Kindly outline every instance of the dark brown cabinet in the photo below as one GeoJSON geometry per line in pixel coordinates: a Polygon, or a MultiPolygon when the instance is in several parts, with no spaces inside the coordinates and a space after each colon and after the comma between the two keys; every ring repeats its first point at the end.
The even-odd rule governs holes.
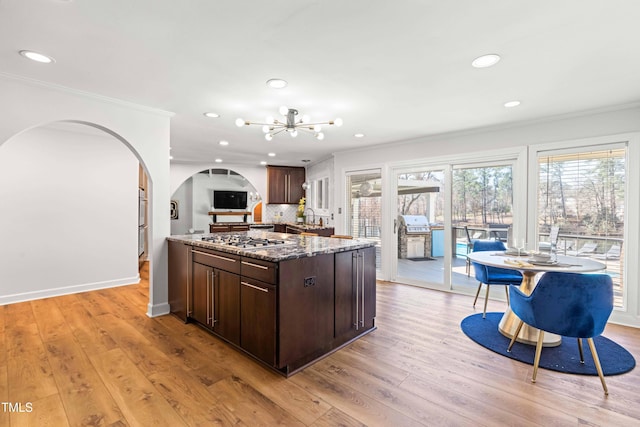
{"type": "Polygon", "coordinates": [[[339,253],[335,253],[335,327],[334,338],[339,341],[346,341],[374,327],[376,308],[375,281],[375,248],[371,247],[358,250],[339,253]]]}
{"type": "Polygon", "coordinates": [[[334,278],[331,273],[334,267],[334,254],[323,254],[314,256],[280,262],[279,291],[279,354],[278,367],[283,367],[314,359],[331,348],[333,338],[334,296],[334,278]]]}
{"type": "Polygon", "coordinates": [[[269,204],[298,204],[299,200],[305,195],[302,185],[305,181],[305,168],[299,167],[267,166],[267,185],[268,197],[267,199],[269,204]]]}
{"type": "Polygon", "coordinates": [[[238,275],[197,263],[193,263],[193,318],[210,329],[223,338],[237,345],[240,343],[240,279],[238,275]]]}
{"type": "Polygon", "coordinates": [[[247,231],[250,229],[249,224],[243,223],[231,223],[227,224],[209,224],[209,233],[224,232],[228,232],[247,231]]]}
{"type": "Polygon", "coordinates": [[[210,329],[223,338],[237,345],[240,341],[240,278],[239,274],[240,264],[240,257],[224,253],[197,248],[192,250],[192,278],[191,282],[192,310],[191,318],[210,329]]]}
{"type": "Polygon", "coordinates": [[[170,312],[174,314],[186,323],[188,317],[189,297],[187,293],[190,292],[189,285],[189,269],[191,265],[191,246],[185,244],[181,242],[169,241],[168,248],[168,293],[170,308],[170,312]]]}
{"type": "Polygon", "coordinates": [[[343,252],[318,254],[275,262],[260,258],[213,249],[191,241],[169,241],[169,292],[172,312],[184,320],[193,321],[278,371],[288,376],[360,336],[375,328],[375,251],[373,247],[343,252]]]}
{"type": "Polygon", "coordinates": [[[241,292],[240,296],[241,304],[241,347],[248,352],[271,366],[276,366],[276,286],[245,277],[243,277],[241,283],[241,292]]]}

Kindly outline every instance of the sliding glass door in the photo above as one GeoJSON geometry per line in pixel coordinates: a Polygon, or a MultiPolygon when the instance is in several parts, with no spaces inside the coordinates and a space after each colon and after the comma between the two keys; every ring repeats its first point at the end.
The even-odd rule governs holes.
{"type": "Polygon", "coordinates": [[[381,259],[381,242],[382,192],[382,177],[381,172],[378,168],[377,170],[350,172],[346,174],[346,191],[348,198],[346,217],[348,234],[356,238],[365,238],[376,242],[376,272],[379,277],[380,273],[381,259]]]}
{"type": "Polygon", "coordinates": [[[444,274],[445,250],[445,229],[444,224],[445,212],[445,171],[441,169],[423,169],[412,171],[404,171],[396,173],[397,195],[396,201],[397,209],[394,225],[397,247],[396,256],[398,280],[407,283],[427,282],[433,285],[443,286],[445,282],[444,274]]]}

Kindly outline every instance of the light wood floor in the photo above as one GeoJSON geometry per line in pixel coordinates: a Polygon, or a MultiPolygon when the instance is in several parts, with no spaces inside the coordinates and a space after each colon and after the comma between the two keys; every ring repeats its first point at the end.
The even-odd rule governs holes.
{"type": "MultiPolygon", "coordinates": [[[[623,426],[640,425],[640,367],[625,375],[607,377],[610,395],[605,398],[597,377],[575,376],[540,370],[537,384],[530,384],[531,366],[504,358],[471,342],[460,330],[460,320],[473,312],[471,297],[388,283],[378,283],[377,330],[289,379],[271,372],[194,325],[186,325],[171,315],[150,319],[145,314],[148,297],[147,282],[141,284],[0,307],[0,426],[56,426],[75,425],[136,426],[231,425],[371,426],[510,425],[623,426]],[[16,412],[18,402],[23,412],[16,412]]],[[[627,348],[637,359],[640,354],[640,330],[609,325],[604,334],[627,348]]],[[[490,300],[489,310],[503,310],[503,303],[490,300]]]]}

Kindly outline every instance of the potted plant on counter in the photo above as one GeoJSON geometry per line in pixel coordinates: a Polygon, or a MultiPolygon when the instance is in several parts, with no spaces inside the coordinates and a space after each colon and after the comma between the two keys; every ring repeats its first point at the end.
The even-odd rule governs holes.
{"type": "Polygon", "coordinates": [[[296,214],[296,222],[300,223],[304,223],[305,200],[305,198],[304,197],[299,200],[299,202],[296,214]]]}

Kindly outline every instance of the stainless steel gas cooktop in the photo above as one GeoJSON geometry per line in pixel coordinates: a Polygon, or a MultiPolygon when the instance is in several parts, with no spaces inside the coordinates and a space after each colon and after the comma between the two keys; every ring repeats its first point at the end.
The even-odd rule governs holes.
{"type": "Polygon", "coordinates": [[[296,244],[293,242],[289,242],[285,240],[279,239],[256,238],[243,235],[237,235],[219,234],[221,235],[203,236],[201,240],[217,245],[224,246],[228,246],[246,249],[254,249],[289,245],[296,244]]]}

